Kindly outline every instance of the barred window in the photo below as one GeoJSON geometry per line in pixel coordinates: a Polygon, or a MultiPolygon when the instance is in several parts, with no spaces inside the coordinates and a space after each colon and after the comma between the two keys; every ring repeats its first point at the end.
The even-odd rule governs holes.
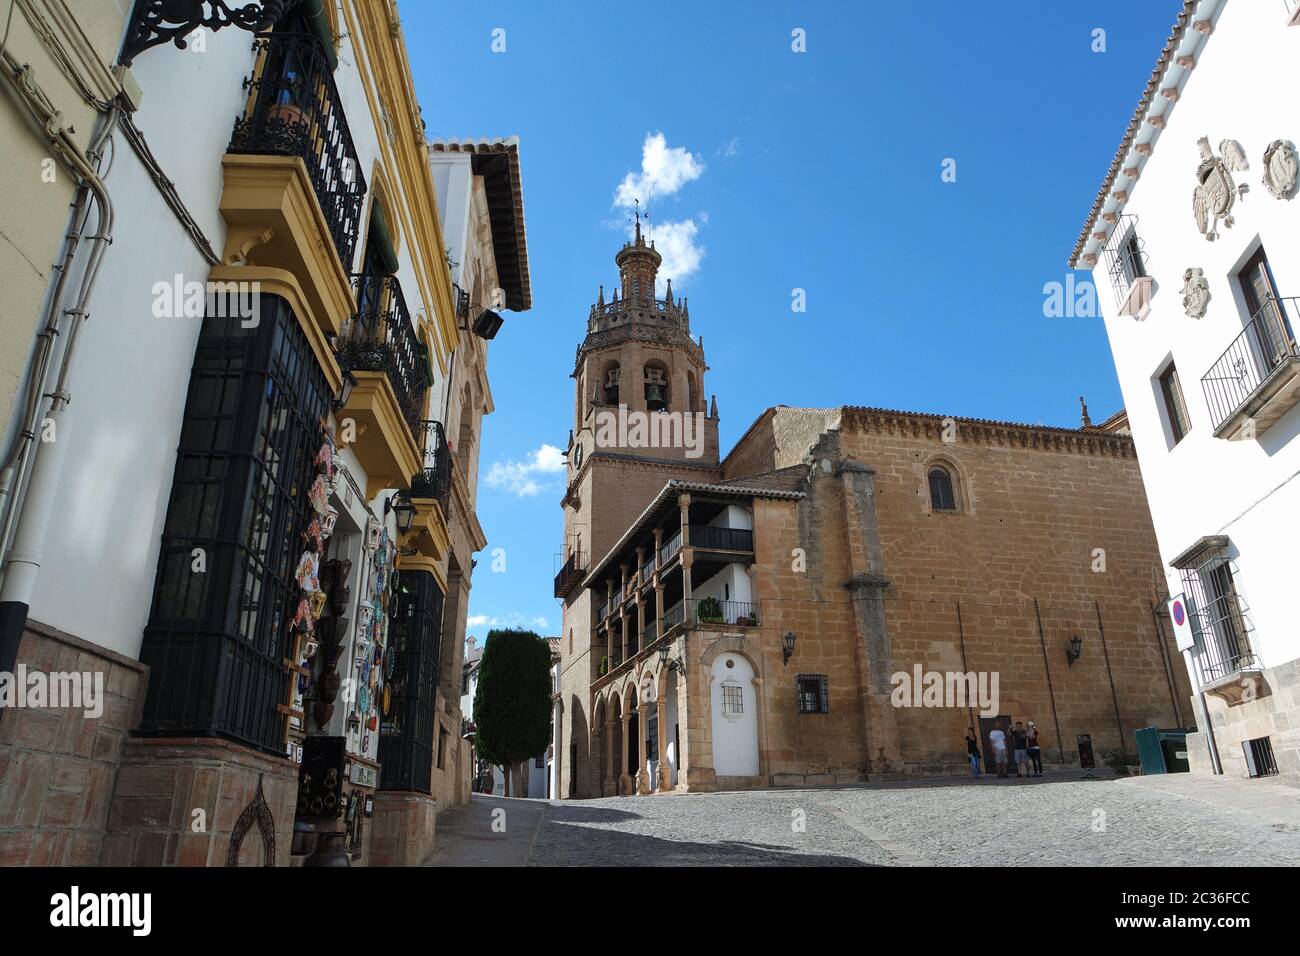
{"type": "Polygon", "coordinates": [[[952,476],[945,467],[935,466],[930,469],[928,476],[932,509],[936,511],[956,511],[956,502],[952,476]]]}
{"type": "Polygon", "coordinates": [[[285,721],[276,706],[286,700],[287,678],[282,662],[289,652],[287,624],[299,597],[293,569],[303,549],[301,533],[309,523],[308,491],[315,477],[314,458],[324,438],[319,422],[327,412],[331,392],[302,329],[286,300],[268,293],[258,296],[258,324],[245,325],[237,292],[206,310],[191,371],[149,622],[142,641],[141,660],[152,669],[140,729],[149,735],[223,736],[275,754],[283,754],[285,721]],[[200,547],[208,557],[206,573],[193,574],[193,551],[200,547]]]}
{"type": "Polygon", "coordinates": [[[723,684],[722,689],[722,711],[725,716],[739,715],[743,713],[743,688],[738,684],[723,684]]]}
{"type": "Polygon", "coordinates": [[[829,713],[828,681],[825,675],[800,674],[797,678],[798,713],[829,713]]]}
{"type": "Polygon", "coordinates": [[[1180,571],[1191,628],[1195,639],[1194,657],[1203,683],[1212,683],[1242,671],[1258,668],[1259,663],[1252,648],[1248,610],[1237,588],[1227,536],[1209,536],[1202,539],[1170,563],[1180,571]]]}

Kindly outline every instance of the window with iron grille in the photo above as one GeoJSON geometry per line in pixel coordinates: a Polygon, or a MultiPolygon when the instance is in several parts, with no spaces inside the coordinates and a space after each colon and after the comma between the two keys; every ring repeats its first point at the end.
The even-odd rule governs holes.
{"type": "Polygon", "coordinates": [[[391,679],[394,699],[391,715],[381,723],[379,757],[382,766],[380,789],[430,792],[434,753],[435,699],[438,672],[444,596],[431,573],[422,571],[401,571],[395,612],[389,626],[390,653],[394,654],[394,673],[391,679]]]}
{"type": "Polygon", "coordinates": [[[723,684],[722,689],[722,711],[725,717],[743,714],[743,688],[738,684],[723,684]]]}
{"type": "Polygon", "coordinates": [[[1224,536],[1205,537],[1171,564],[1180,571],[1189,620],[1195,641],[1193,653],[1203,683],[1212,683],[1246,670],[1257,669],[1259,665],[1251,646],[1248,608],[1237,588],[1233,563],[1228,553],[1228,538],[1224,536]]]}
{"type": "Polygon", "coordinates": [[[1178,444],[1191,429],[1191,425],[1176,367],[1172,361],[1160,375],[1159,380],[1167,418],[1172,432],[1174,445],[1178,444]]]}
{"type": "Polygon", "coordinates": [[[1147,276],[1146,256],[1142,242],[1137,233],[1137,218],[1130,213],[1120,217],[1103,250],[1118,305],[1122,304],[1137,279],[1147,276]]]}
{"type": "Polygon", "coordinates": [[[1242,746],[1247,765],[1249,777],[1253,778],[1279,774],[1270,738],[1268,736],[1245,741],[1242,746]]]}
{"type": "Polygon", "coordinates": [[[279,755],[284,752],[284,718],[276,708],[287,699],[287,675],[281,663],[288,653],[288,623],[300,591],[293,577],[310,514],[307,494],[316,476],[314,461],[324,437],[319,423],[331,399],[327,382],[287,301],[268,293],[257,297],[258,323],[247,328],[233,295],[215,297],[201,328],[190,379],[149,622],[144,633],[140,658],[152,670],[139,731],[156,736],[223,736],[279,755]],[[205,556],[205,571],[194,571],[195,548],[205,556]]]}
{"type": "Polygon", "coordinates": [[[658,740],[659,720],[657,712],[650,715],[647,724],[647,733],[648,737],[646,745],[647,753],[647,758],[651,760],[657,760],[659,756],[658,751],[658,740]]]}
{"type": "Polygon", "coordinates": [[[828,684],[828,678],[824,675],[799,674],[796,679],[797,683],[798,713],[829,713],[828,684]]]}

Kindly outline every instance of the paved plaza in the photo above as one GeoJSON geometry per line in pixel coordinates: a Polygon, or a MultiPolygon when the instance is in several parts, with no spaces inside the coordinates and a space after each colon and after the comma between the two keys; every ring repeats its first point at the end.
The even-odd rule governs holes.
{"type": "Polygon", "coordinates": [[[570,801],[512,799],[475,795],[472,805],[439,816],[436,852],[427,865],[634,866],[728,865],[757,866],[1097,865],[1108,866],[1256,865],[1289,866],[1300,860],[1300,792],[1272,782],[1197,778],[1186,774],[1156,777],[1084,779],[1077,771],[1053,773],[1042,779],[936,779],[839,788],[674,795],[570,801]]]}

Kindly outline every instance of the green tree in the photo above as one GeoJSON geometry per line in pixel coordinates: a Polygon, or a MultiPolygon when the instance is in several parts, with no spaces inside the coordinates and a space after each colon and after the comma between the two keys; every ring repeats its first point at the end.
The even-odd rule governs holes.
{"type": "Polygon", "coordinates": [[[473,707],[476,730],[476,745],[480,755],[491,763],[502,767],[505,779],[505,796],[511,796],[511,768],[545,751],[551,737],[552,696],[550,675],[551,657],[549,643],[534,632],[518,629],[490,630],[485,641],[473,707]]]}

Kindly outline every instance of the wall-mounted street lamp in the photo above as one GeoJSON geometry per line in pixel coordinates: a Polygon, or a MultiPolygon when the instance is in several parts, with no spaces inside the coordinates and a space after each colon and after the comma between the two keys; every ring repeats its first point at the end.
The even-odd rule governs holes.
{"type": "Polygon", "coordinates": [[[289,0],[262,0],[232,7],[228,0],[136,0],[120,59],[121,64],[129,67],[136,56],[148,49],[171,41],[180,49],[186,49],[186,37],[200,26],[213,31],[232,25],[249,32],[267,31],[276,24],[284,13],[289,0]]]}
{"type": "Polygon", "coordinates": [[[342,377],[342,382],[339,394],[333,403],[333,407],[337,410],[344,408],[347,404],[358,382],[355,376],[349,367],[345,365],[341,366],[342,377]]]}
{"type": "Polygon", "coordinates": [[[666,666],[671,670],[679,672],[685,680],[686,677],[686,667],[681,657],[670,659],[669,652],[669,641],[663,640],[660,644],[659,654],[661,666],[666,666]]]}
{"type": "Polygon", "coordinates": [[[1077,634],[1070,639],[1066,650],[1068,666],[1070,666],[1081,657],[1082,639],[1077,634]]]}
{"type": "Polygon", "coordinates": [[[385,504],[385,516],[390,512],[395,513],[396,526],[399,533],[404,534],[411,530],[416,512],[415,506],[403,492],[398,492],[388,498],[385,504]]]}
{"type": "Polygon", "coordinates": [[[782,643],[783,667],[787,664],[794,651],[796,642],[796,635],[792,632],[787,632],[783,637],[782,643]]]}

